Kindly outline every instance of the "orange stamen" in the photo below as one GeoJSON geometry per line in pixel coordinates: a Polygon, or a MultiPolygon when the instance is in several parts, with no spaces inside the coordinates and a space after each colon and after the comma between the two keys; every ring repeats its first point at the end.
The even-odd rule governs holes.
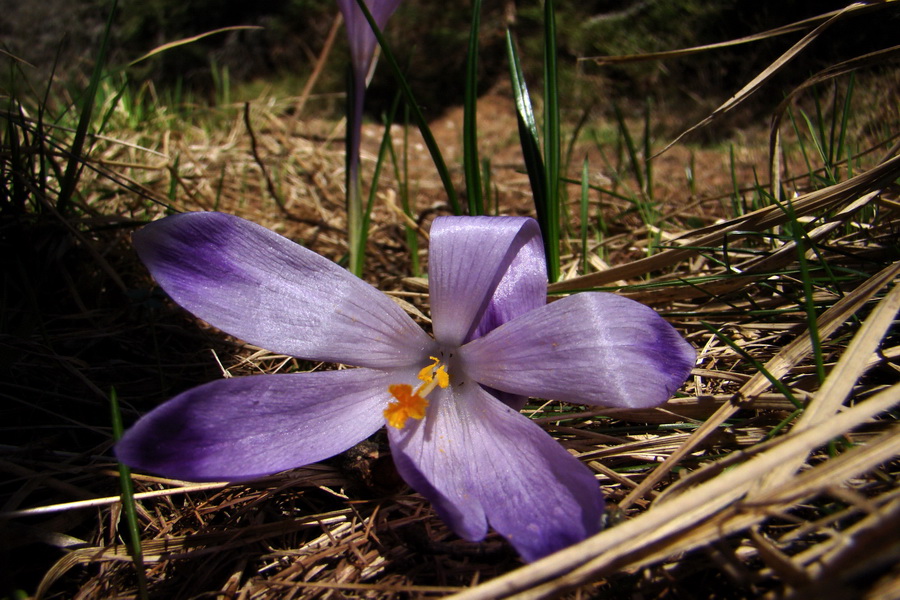
{"type": "Polygon", "coordinates": [[[433,373],[435,368],[440,363],[440,359],[433,356],[428,357],[434,362],[421,369],[418,375],[418,379],[426,382],[430,382],[434,377],[433,373]]]}
{"type": "Polygon", "coordinates": [[[425,410],[428,405],[428,401],[423,396],[419,395],[419,390],[413,393],[412,386],[405,384],[391,384],[389,387],[389,392],[397,401],[391,402],[384,411],[384,415],[389,425],[401,430],[405,425],[409,417],[418,420],[425,418],[425,410]]]}
{"type": "Polygon", "coordinates": [[[425,410],[429,404],[426,398],[436,387],[445,388],[449,387],[449,375],[437,357],[430,357],[434,362],[420,370],[417,378],[425,382],[413,392],[412,386],[405,384],[389,384],[389,391],[396,401],[390,403],[384,411],[384,415],[389,425],[398,429],[404,428],[408,418],[419,420],[425,418],[425,410]]]}

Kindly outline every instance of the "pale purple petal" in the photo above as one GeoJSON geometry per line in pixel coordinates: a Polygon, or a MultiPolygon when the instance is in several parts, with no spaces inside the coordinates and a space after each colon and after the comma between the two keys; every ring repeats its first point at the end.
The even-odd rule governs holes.
{"type": "Polygon", "coordinates": [[[396,303],[380,292],[332,262],[252,222],[221,213],[202,212],[174,215],[150,224],[134,234],[134,246],[159,285],[179,304],[202,319],[230,334],[267,350],[308,359],[379,368],[417,364],[432,351],[433,342],[396,303]]]}
{"type": "Polygon", "coordinates": [[[547,282],[546,261],[539,229],[516,253],[497,286],[475,331],[465,341],[480,337],[502,324],[525,313],[545,305],[547,293],[547,282]]]}
{"type": "Polygon", "coordinates": [[[389,399],[386,387],[398,376],[368,369],[293,374],[261,375],[218,380],[189,390],[151,411],[126,432],[115,448],[116,456],[127,465],[168,477],[192,481],[229,481],[249,479],[309,464],[336,455],[368,437],[384,424],[383,411],[389,399]]]}
{"type": "Polygon", "coordinates": [[[680,336],[676,330],[650,308],[628,299],[605,293],[578,293],[526,314],[461,347],[460,355],[466,375],[487,386],[508,392],[584,404],[636,408],[645,408],[660,405],[674,394],[689,374],[695,362],[696,354],[691,345],[680,336]]]}
{"type": "Polygon", "coordinates": [[[509,319],[544,305],[547,279],[539,227],[533,219],[516,217],[440,217],[433,222],[430,235],[429,282],[434,334],[439,343],[449,346],[459,345],[509,319]]]}
{"type": "Polygon", "coordinates": [[[508,539],[526,561],[531,561],[586,538],[599,530],[604,503],[598,485],[589,469],[567,452],[535,423],[498,401],[472,382],[467,382],[461,389],[456,382],[452,390],[437,390],[424,420],[412,423],[402,430],[387,428],[395,463],[404,479],[431,502],[442,519],[460,536],[472,542],[485,537],[488,525],[508,539]]]}

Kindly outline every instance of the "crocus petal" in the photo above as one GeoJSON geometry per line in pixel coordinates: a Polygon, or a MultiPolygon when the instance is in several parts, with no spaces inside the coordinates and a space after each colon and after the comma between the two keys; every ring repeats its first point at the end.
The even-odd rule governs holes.
{"type": "Polygon", "coordinates": [[[181,306],[225,332],[271,351],[308,359],[378,368],[404,366],[419,362],[430,353],[434,343],[397,304],[376,289],[325,258],[249,221],[221,213],[203,212],[174,215],[150,224],[134,234],[134,245],[144,263],[161,287],[181,306]]]}
{"type": "Polygon", "coordinates": [[[189,390],[151,411],[126,432],[115,448],[116,455],[124,464],[169,477],[192,481],[229,481],[249,479],[305,465],[333,456],[366,438],[384,424],[383,412],[389,397],[386,392],[390,376],[384,372],[366,369],[294,374],[260,375],[218,380],[189,390]]]}
{"type": "Polygon", "coordinates": [[[509,540],[527,562],[584,539],[598,531],[604,504],[598,485],[591,472],[532,421],[501,403],[472,382],[464,386],[436,392],[425,418],[402,429],[388,428],[394,460],[403,478],[431,502],[442,519],[460,536],[471,541],[483,539],[489,525],[509,540]]]}
{"type": "MultiPolygon", "coordinates": [[[[363,107],[367,78],[373,58],[377,40],[367,20],[360,9],[356,0],[337,0],[338,6],[343,16],[347,31],[351,60],[352,80],[348,90],[349,100],[347,143],[347,170],[348,194],[358,192],[359,156],[363,107]]],[[[399,5],[400,0],[366,0],[366,4],[379,28],[383,30],[389,18],[399,5]]]]}
{"type": "MultiPolygon", "coordinates": [[[[377,41],[369,24],[355,0],[337,0],[338,7],[343,16],[346,26],[354,71],[361,73],[364,77],[369,68],[377,41]]],[[[379,28],[383,30],[389,18],[400,4],[400,0],[366,0],[366,4],[379,28]]]]}
{"type": "Polygon", "coordinates": [[[459,349],[466,375],[485,385],[504,391],[584,404],[636,408],[647,408],[664,403],[683,383],[695,362],[696,352],[670,325],[650,308],[628,299],[605,293],[580,293],[552,303],[507,323],[459,349]]]}
{"type": "Polygon", "coordinates": [[[433,222],[430,234],[429,285],[434,334],[439,343],[450,346],[457,346],[504,321],[534,309],[545,302],[547,279],[539,227],[533,219],[514,217],[440,217],[433,222]]]}

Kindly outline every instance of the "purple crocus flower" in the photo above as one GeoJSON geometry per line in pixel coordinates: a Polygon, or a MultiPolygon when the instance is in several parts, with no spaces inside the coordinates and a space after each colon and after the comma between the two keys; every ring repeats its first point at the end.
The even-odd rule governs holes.
{"type": "MultiPolygon", "coordinates": [[[[375,35],[356,0],[337,0],[338,7],[343,16],[347,31],[353,72],[363,84],[360,88],[364,89],[364,81],[372,62],[377,41],[375,35]]],[[[398,7],[401,0],[364,0],[379,29],[383,29],[388,20],[398,7]]]]}
{"type": "MultiPolygon", "coordinates": [[[[348,150],[351,180],[355,182],[358,168],[363,105],[366,87],[366,78],[372,63],[377,42],[375,35],[356,0],[337,0],[338,7],[344,17],[351,57],[352,82],[353,86],[349,100],[351,106],[348,121],[351,125],[348,131],[348,150]]],[[[400,0],[364,0],[379,29],[383,29],[388,20],[400,4],[400,0]]]]}
{"type": "Polygon", "coordinates": [[[546,304],[546,271],[539,228],[533,219],[510,217],[439,217],[432,223],[429,271],[434,338],[427,334],[390,298],[330,261],[254,223],[222,213],[183,213],[152,223],[134,235],[134,246],[154,277],[177,303],[211,324],[235,336],[278,353],[360,368],[308,373],[260,375],[220,380],[186,391],[140,419],[116,445],[116,455],[127,465],[184,480],[244,480],[308,464],[333,456],[365,439],[386,424],[394,462],[405,481],[430,501],[440,516],[459,536],[471,541],[482,540],[490,526],[508,539],[528,562],[598,532],[604,502],[592,472],[519,411],[529,395],[583,404],[641,408],[663,404],[685,380],[696,358],[693,348],[650,308],[609,293],[580,293],[546,304]]]}
{"type": "MultiPolygon", "coordinates": [[[[359,175],[362,118],[367,76],[372,63],[377,42],[374,32],[356,0],[336,0],[346,25],[351,58],[351,76],[348,93],[346,158],[347,212],[348,216],[348,240],[350,248],[350,270],[356,274],[362,274],[362,246],[364,242],[362,215],[362,204],[359,175]]],[[[365,0],[366,5],[379,28],[383,29],[387,21],[399,5],[400,0],[365,0]]]]}

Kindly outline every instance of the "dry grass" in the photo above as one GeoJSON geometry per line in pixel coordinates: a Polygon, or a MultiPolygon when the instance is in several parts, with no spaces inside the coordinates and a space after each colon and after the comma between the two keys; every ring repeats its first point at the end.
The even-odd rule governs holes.
{"type": "MultiPolygon", "coordinates": [[[[699,350],[699,365],[676,399],[653,411],[596,410],[540,402],[526,409],[556,438],[595,471],[609,501],[608,529],[583,543],[525,567],[499,536],[474,545],[452,536],[423,499],[400,483],[380,436],[333,460],[245,484],[191,484],[134,474],[146,576],[153,598],[428,598],[661,597],[896,598],[900,593],[897,403],[900,399],[896,314],[900,306],[898,247],[900,154],[882,147],[853,177],[823,188],[806,179],[794,179],[793,217],[774,204],[729,220],[719,218],[721,187],[687,201],[674,194],[665,199],[667,249],[646,257],[639,228],[597,242],[613,266],[578,278],[579,241],[571,240],[567,280],[553,286],[554,293],[607,285],[662,310],[699,350]],[[803,278],[810,282],[816,335],[809,335],[803,278]],[[686,219],[708,216],[708,226],[690,230],[686,219]],[[803,224],[802,250],[788,232],[803,224]],[[826,378],[817,376],[817,355],[826,378]]],[[[124,539],[116,466],[109,456],[108,393],[115,386],[129,421],[174,393],[215,377],[316,367],[240,344],[193,320],[155,291],[129,247],[129,231],[163,213],[170,197],[178,210],[220,210],[246,216],[338,261],[345,252],[341,128],[330,123],[293,123],[273,104],[233,111],[225,126],[213,131],[183,126],[162,136],[148,153],[146,137],[123,129],[97,144],[91,161],[100,173],[86,173],[77,218],[45,215],[20,225],[5,220],[6,231],[28,231],[6,257],[3,387],[2,495],[5,584],[25,588],[42,598],[136,597],[137,579],[124,539]]],[[[428,314],[422,281],[410,278],[401,219],[386,188],[375,211],[366,272],[371,281],[428,314]]],[[[504,213],[527,213],[527,189],[519,175],[497,176],[504,213]]],[[[447,211],[422,173],[416,209],[424,230],[433,215],[447,211]]],[[[612,220],[619,210],[605,200],[602,208],[612,220]]]]}

